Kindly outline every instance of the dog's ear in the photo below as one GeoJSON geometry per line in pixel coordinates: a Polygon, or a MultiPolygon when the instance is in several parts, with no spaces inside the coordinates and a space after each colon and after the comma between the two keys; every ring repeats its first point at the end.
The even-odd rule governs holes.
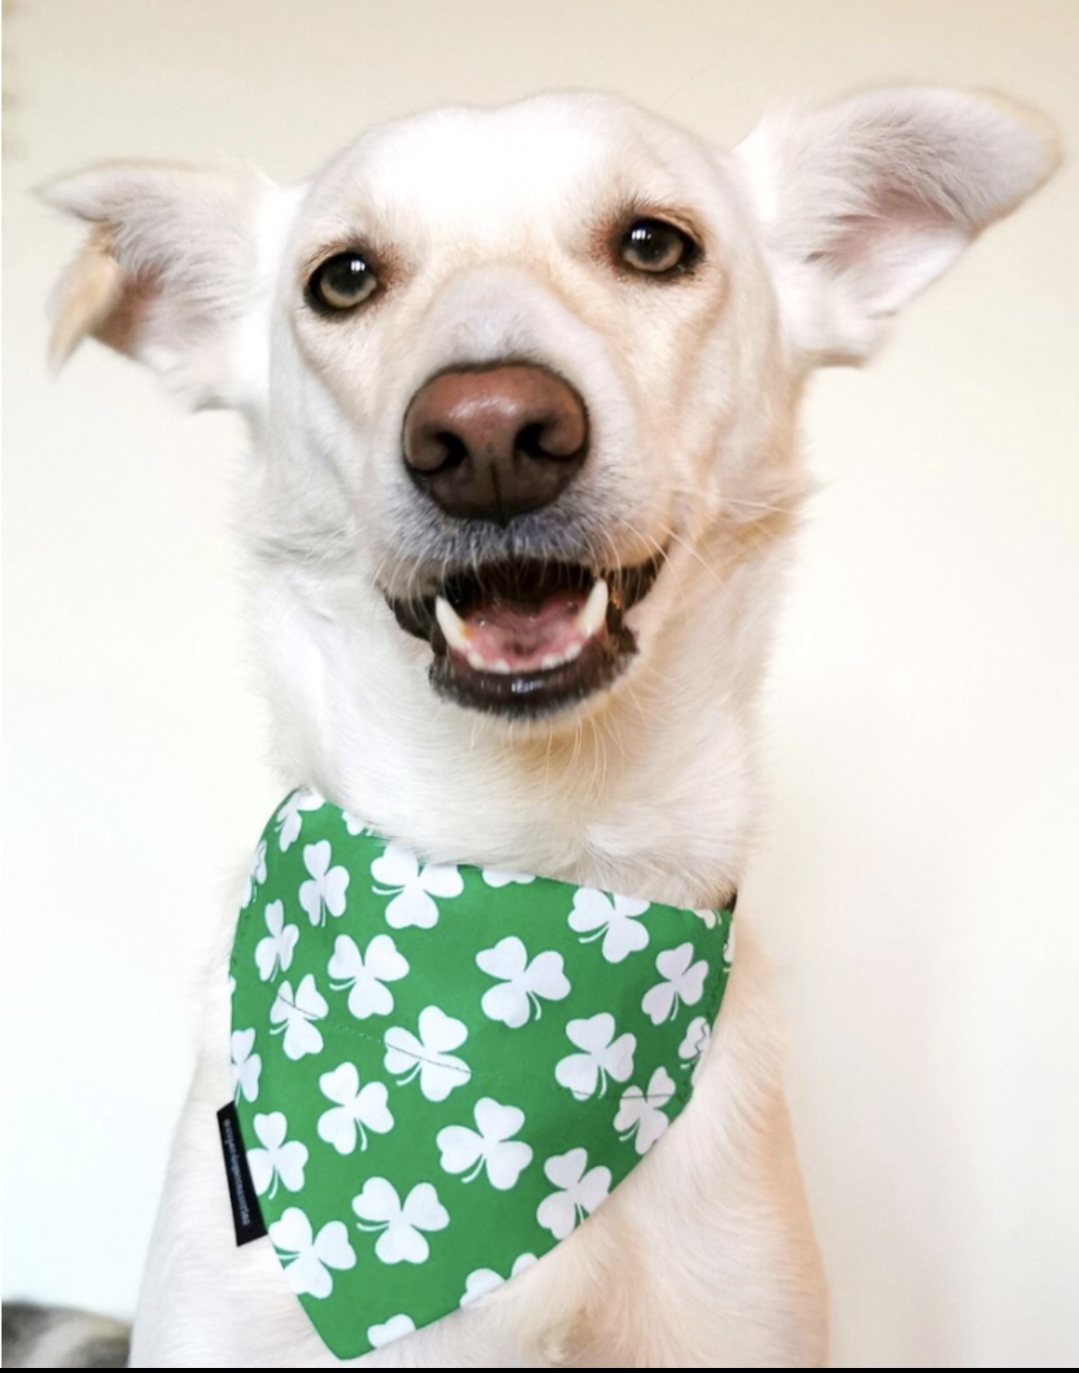
{"type": "Polygon", "coordinates": [[[1060,158],[1054,132],[1044,117],[994,98],[938,89],[899,88],[863,95],[812,113],[767,117],[737,149],[764,233],[765,251],[775,274],[781,307],[793,344],[814,362],[857,361],[868,355],[891,315],[944,271],[982,228],[1013,209],[1051,174],[1060,158]]]}
{"type": "Polygon", "coordinates": [[[83,251],[61,278],[53,298],[52,361],[59,366],[88,334],[147,364],[192,406],[243,405],[265,380],[268,335],[260,339],[248,321],[267,305],[273,284],[266,226],[280,220],[278,204],[287,194],[247,164],[225,164],[210,170],[160,164],[118,163],[92,168],[42,188],[42,199],[91,225],[83,251]]]}

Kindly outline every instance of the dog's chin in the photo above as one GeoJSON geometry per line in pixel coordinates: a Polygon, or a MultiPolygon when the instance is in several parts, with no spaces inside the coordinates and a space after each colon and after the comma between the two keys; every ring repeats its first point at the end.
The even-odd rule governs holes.
{"type": "Polygon", "coordinates": [[[437,694],[461,706],[517,720],[535,720],[566,712],[609,689],[628,668],[637,652],[636,638],[625,617],[650,591],[664,563],[663,553],[645,564],[596,571],[583,565],[537,559],[509,560],[453,573],[426,595],[403,599],[385,596],[401,628],[431,645],[430,681],[437,694]]]}

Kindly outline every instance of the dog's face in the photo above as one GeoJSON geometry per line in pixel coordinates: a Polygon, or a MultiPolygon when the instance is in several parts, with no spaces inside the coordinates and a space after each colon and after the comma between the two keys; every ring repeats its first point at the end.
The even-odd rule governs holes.
{"type": "Polygon", "coordinates": [[[548,97],[499,111],[450,110],[391,125],[362,139],[311,185],[291,225],[278,282],[270,392],[274,422],[289,431],[287,450],[333,469],[341,485],[335,524],[353,526],[361,580],[383,598],[401,629],[400,653],[416,655],[410,637],[423,643],[433,688],[454,702],[519,718],[568,711],[608,688],[648,649],[640,634],[644,602],[662,587],[671,554],[696,545],[718,516],[746,446],[739,424],[761,429],[754,402],[740,421],[738,397],[767,395],[776,415],[790,386],[779,342],[773,294],[729,170],[688,138],[627,106],[600,98],[548,97]]]}
{"type": "MultiPolygon", "coordinates": [[[[812,364],[864,358],[890,314],[949,265],[981,226],[1014,206],[1051,168],[1044,138],[999,106],[946,91],[897,91],[862,97],[825,111],[762,125],[735,153],[723,156],[653,116],[609,97],[555,94],[493,111],[447,109],[369,132],[309,184],[282,190],[245,168],[206,173],[124,165],[85,173],[55,187],[51,197],[95,226],[61,293],[58,351],[90,332],[154,365],[196,404],[234,404],[251,420],[257,454],[244,495],[244,529],[266,573],[269,603],[290,605],[284,648],[269,641],[268,656],[303,728],[357,733],[356,703],[378,695],[368,714],[472,712],[559,727],[603,716],[636,681],[655,709],[698,712],[704,699],[692,680],[707,673],[713,696],[751,693],[760,657],[739,642],[758,635],[764,596],[754,566],[802,488],[792,436],[797,395],[812,364]]],[[[268,641],[282,629],[279,613],[262,619],[268,641]]]]}

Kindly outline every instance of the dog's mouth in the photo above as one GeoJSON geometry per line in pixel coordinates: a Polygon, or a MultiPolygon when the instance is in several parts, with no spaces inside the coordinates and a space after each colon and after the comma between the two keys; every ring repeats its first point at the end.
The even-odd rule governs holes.
{"type": "Polygon", "coordinates": [[[663,553],[643,565],[598,572],[581,565],[535,560],[509,561],[450,575],[438,590],[422,597],[402,600],[386,597],[402,629],[430,642],[434,655],[429,677],[437,692],[466,706],[513,716],[539,716],[573,704],[610,685],[625,669],[638,648],[624,615],[650,591],[665,559],[663,553]]]}

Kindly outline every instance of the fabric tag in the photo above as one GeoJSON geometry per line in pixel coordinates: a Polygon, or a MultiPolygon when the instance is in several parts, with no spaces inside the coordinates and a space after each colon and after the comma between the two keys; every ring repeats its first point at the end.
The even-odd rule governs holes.
{"type": "Polygon", "coordinates": [[[230,1202],[233,1216],[237,1247],[266,1236],[267,1231],[256,1196],[241,1136],[235,1104],[231,1102],[218,1111],[217,1115],[230,1202]]]}

